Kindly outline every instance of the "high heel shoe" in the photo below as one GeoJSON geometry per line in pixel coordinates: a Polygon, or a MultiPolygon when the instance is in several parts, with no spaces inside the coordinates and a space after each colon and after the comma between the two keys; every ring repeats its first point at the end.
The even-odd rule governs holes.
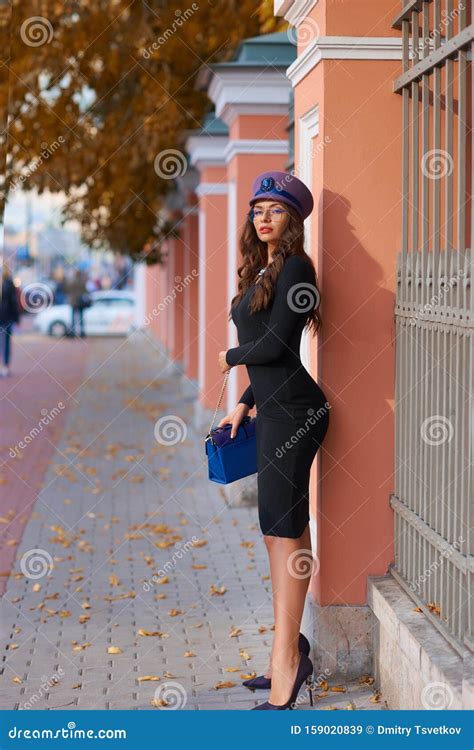
{"type": "Polygon", "coordinates": [[[298,693],[302,685],[305,680],[309,689],[309,693],[311,706],[313,706],[313,698],[311,690],[311,679],[313,672],[313,664],[307,655],[300,652],[300,659],[296,676],[290,696],[287,702],[281,705],[276,705],[267,701],[254,707],[250,710],[283,710],[287,709],[292,710],[296,701],[298,693]]]}
{"type": "MultiPolygon", "coordinates": [[[[252,690],[259,689],[271,689],[271,678],[268,678],[264,675],[260,675],[244,681],[242,684],[252,690]]],[[[310,651],[310,644],[307,638],[300,631],[299,635],[298,646],[299,651],[308,656],[310,651]]]]}

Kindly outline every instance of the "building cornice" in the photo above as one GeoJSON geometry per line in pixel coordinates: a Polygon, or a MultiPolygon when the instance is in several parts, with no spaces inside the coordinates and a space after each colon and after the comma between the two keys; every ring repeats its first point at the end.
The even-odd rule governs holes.
{"type": "Polygon", "coordinates": [[[219,136],[197,135],[188,137],[186,144],[186,150],[190,158],[190,163],[198,169],[208,166],[225,166],[225,153],[229,140],[227,136],[219,136]]]}
{"type": "Polygon", "coordinates": [[[195,191],[197,196],[200,197],[210,195],[227,195],[228,191],[228,183],[208,183],[204,182],[199,184],[195,191]]]}
{"type": "Polygon", "coordinates": [[[287,140],[263,140],[242,139],[238,140],[233,140],[229,141],[226,151],[226,163],[229,163],[236,155],[243,154],[250,155],[287,154],[289,149],[289,145],[287,140]]]}
{"type": "Polygon", "coordinates": [[[302,23],[318,2],[318,0],[274,0],[274,16],[282,16],[293,26],[297,26],[302,23]]]}
{"type": "Polygon", "coordinates": [[[286,75],[286,69],[277,70],[273,67],[265,68],[252,68],[245,70],[234,69],[220,70],[214,73],[209,86],[208,95],[215,105],[216,116],[220,118],[230,127],[238,114],[282,114],[287,113],[289,104],[290,85],[286,75]]]}
{"type": "Polygon", "coordinates": [[[402,39],[395,37],[371,37],[322,36],[314,39],[303,52],[287,69],[287,76],[294,88],[322,59],[380,60],[402,60],[402,39]]]}

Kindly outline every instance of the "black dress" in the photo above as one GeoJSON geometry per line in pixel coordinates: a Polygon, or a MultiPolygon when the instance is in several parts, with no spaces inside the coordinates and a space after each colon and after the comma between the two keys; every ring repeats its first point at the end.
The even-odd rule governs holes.
{"type": "Polygon", "coordinates": [[[226,351],[226,362],[232,366],[246,364],[251,385],[243,393],[240,401],[257,409],[256,434],[257,438],[258,506],[260,527],[264,535],[295,538],[300,537],[309,521],[309,482],[311,465],[328,429],[330,406],[323,391],[302,364],[299,353],[301,336],[310,311],[316,304],[316,281],[312,265],[302,257],[290,256],[286,260],[277,280],[273,300],[267,308],[252,314],[249,310],[249,303],[256,284],[251,286],[238,304],[231,308],[232,319],[237,326],[239,345],[226,351]]]}

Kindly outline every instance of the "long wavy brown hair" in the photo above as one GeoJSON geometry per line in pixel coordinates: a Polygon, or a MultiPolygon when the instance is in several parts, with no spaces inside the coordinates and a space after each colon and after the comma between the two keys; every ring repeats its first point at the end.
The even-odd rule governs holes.
{"type": "MultiPolygon", "coordinates": [[[[279,241],[277,250],[273,253],[271,262],[268,266],[257,284],[251,298],[249,308],[252,313],[259,310],[267,308],[273,298],[277,278],[283,267],[286,258],[295,255],[304,259],[312,268],[314,273],[317,305],[308,313],[308,318],[305,326],[316,334],[322,324],[322,320],[318,310],[320,302],[319,288],[316,270],[312,260],[304,249],[304,225],[303,220],[299,213],[289,205],[284,205],[289,215],[289,221],[279,241]]],[[[248,218],[241,233],[239,242],[243,263],[237,270],[238,278],[238,293],[231,299],[231,307],[239,302],[248,289],[255,283],[256,277],[261,268],[267,264],[268,254],[265,242],[259,239],[249,212],[248,218]]],[[[229,321],[232,313],[229,312],[229,321]]]]}

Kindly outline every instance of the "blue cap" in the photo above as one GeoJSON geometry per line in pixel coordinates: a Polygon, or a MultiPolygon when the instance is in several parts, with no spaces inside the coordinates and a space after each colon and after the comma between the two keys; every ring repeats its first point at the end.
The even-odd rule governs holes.
{"type": "Polygon", "coordinates": [[[297,177],[287,172],[269,171],[261,174],[254,180],[252,188],[253,195],[249,202],[252,207],[257,200],[269,200],[273,199],[291,206],[299,212],[303,219],[306,219],[312,211],[314,206],[314,201],[311,193],[307,186],[297,177]]]}

